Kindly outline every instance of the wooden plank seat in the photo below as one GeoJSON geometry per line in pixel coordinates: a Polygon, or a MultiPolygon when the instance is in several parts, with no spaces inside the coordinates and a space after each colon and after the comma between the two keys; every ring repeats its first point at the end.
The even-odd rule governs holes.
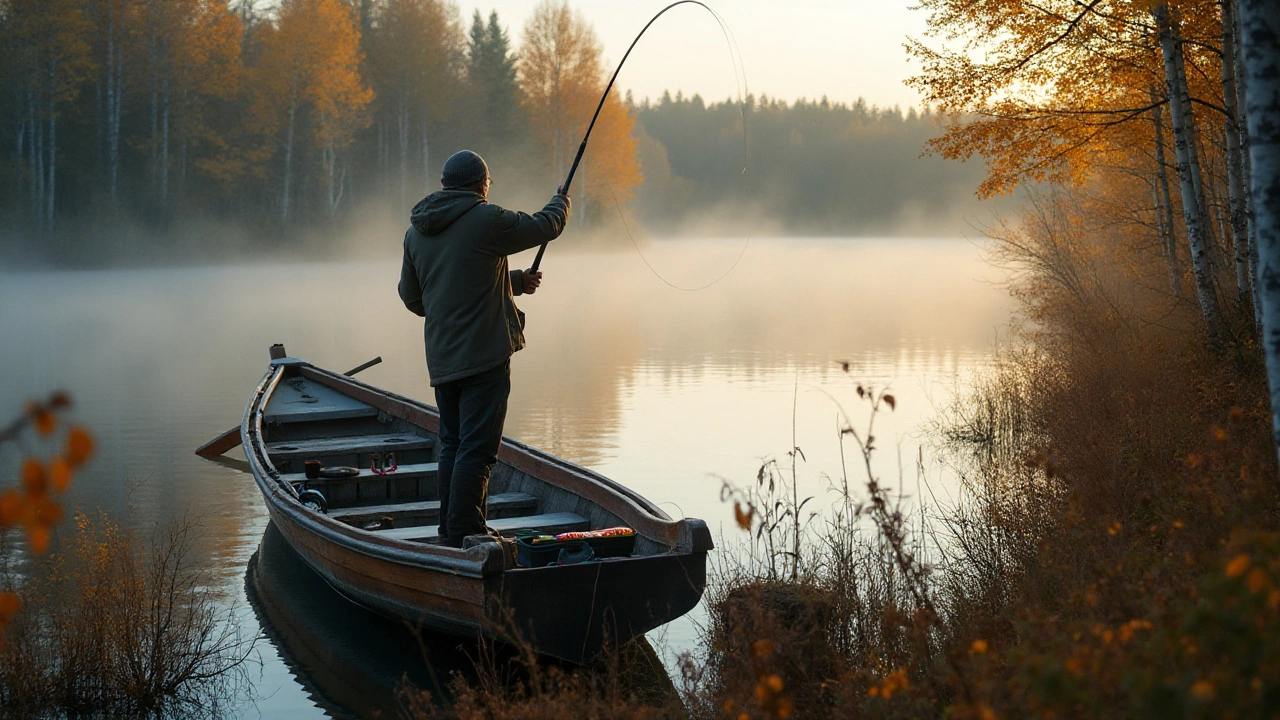
{"type": "MultiPolygon", "coordinates": [[[[501,519],[490,519],[487,523],[489,527],[501,533],[524,528],[536,529],[548,534],[589,529],[589,522],[581,516],[567,512],[559,512],[539,515],[510,517],[501,519]]],[[[412,541],[427,541],[438,537],[438,525],[425,525],[416,527],[398,528],[370,531],[376,533],[380,536],[412,541]]]]}
{"type": "Polygon", "coordinates": [[[375,452],[394,452],[399,453],[414,450],[425,450],[432,447],[432,439],[407,433],[394,434],[360,435],[321,438],[267,443],[266,447],[273,462],[281,462],[289,460],[306,460],[335,455],[363,455],[375,452]]]}
{"type": "Polygon", "coordinates": [[[374,474],[369,467],[360,467],[358,475],[345,478],[322,478],[307,480],[304,473],[282,472],[279,478],[296,486],[304,483],[321,491],[327,499],[330,508],[335,509],[361,505],[382,504],[398,499],[413,500],[437,495],[437,462],[400,465],[395,472],[382,475],[374,474]]]}
{"type": "Polygon", "coordinates": [[[304,473],[284,473],[280,475],[281,480],[294,484],[306,483],[311,484],[337,484],[378,479],[393,479],[416,478],[435,474],[438,470],[438,462],[401,465],[395,472],[384,475],[376,475],[369,467],[359,468],[359,475],[346,478],[321,478],[314,480],[307,479],[304,473]]]}
{"type": "MultiPolygon", "coordinates": [[[[380,520],[388,516],[392,517],[397,524],[414,522],[421,523],[438,520],[440,504],[439,500],[348,507],[332,510],[327,514],[331,517],[358,526],[362,523],[380,520]]],[[[492,495],[488,498],[487,517],[491,519],[505,518],[521,514],[530,515],[536,510],[537,500],[535,496],[521,492],[511,492],[492,495]]]]}

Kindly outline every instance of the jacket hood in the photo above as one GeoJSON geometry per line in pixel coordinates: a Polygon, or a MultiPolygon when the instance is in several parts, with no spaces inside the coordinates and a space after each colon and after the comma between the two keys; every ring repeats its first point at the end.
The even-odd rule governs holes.
{"type": "Polygon", "coordinates": [[[412,226],[425,236],[435,235],[442,232],[465,213],[484,201],[479,194],[468,190],[441,190],[428,195],[414,206],[411,212],[410,219],[412,226]]]}

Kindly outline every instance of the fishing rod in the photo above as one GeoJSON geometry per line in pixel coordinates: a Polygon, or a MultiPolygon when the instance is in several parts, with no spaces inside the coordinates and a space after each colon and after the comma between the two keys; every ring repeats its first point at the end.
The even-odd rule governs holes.
{"type": "MultiPolygon", "coordinates": [[[[723,30],[727,32],[724,22],[714,10],[700,0],[679,0],[665,7],[652,17],[631,43],[611,77],[603,93],[574,158],[565,180],[558,190],[558,194],[568,195],[571,183],[585,151],[590,136],[609,93],[631,52],[648,29],[666,12],[680,5],[691,4],[703,7],[717,20],[723,30]]],[[[537,272],[548,244],[543,242],[530,269],[531,272],[537,272]]],[[[736,72],[737,63],[735,58],[735,82],[737,81],[736,72]]]]}

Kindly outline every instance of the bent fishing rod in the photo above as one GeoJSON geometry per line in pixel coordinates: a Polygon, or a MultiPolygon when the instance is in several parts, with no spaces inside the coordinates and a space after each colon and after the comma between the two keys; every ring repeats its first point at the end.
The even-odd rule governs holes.
{"type": "MultiPolygon", "coordinates": [[[[679,0],[665,7],[652,17],[631,43],[611,77],[603,93],[574,158],[565,180],[558,190],[558,194],[568,195],[571,183],[584,154],[589,138],[611,89],[628,57],[646,31],[666,12],[680,5],[693,4],[704,8],[724,27],[723,22],[713,9],[698,0],[679,0]]],[[[543,242],[530,269],[531,272],[537,272],[548,244],[543,242]]]]}

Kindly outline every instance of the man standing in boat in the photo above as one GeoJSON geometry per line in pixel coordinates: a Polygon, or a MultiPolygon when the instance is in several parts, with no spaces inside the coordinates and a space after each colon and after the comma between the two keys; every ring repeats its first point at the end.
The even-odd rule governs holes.
{"type": "Polygon", "coordinates": [[[441,505],[439,531],[443,543],[458,548],[467,535],[484,534],[488,483],[501,441],[510,387],[510,355],[524,347],[524,315],[514,305],[513,295],[533,294],[540,285],[542,273],[509,268],[507,257],[558,238],[565,227],[571,205],[568,196],[557,192],[541,211],[531,215],[507,210],[486,201],[491,181],[486,163],[478,154],[465,149],[449,157],[442,168],[442,190],[429,194],[413,208],[405,238],[399,294],[406,307],[423,318],[427,365],[440,414],[439,491],[441,505]]]}

